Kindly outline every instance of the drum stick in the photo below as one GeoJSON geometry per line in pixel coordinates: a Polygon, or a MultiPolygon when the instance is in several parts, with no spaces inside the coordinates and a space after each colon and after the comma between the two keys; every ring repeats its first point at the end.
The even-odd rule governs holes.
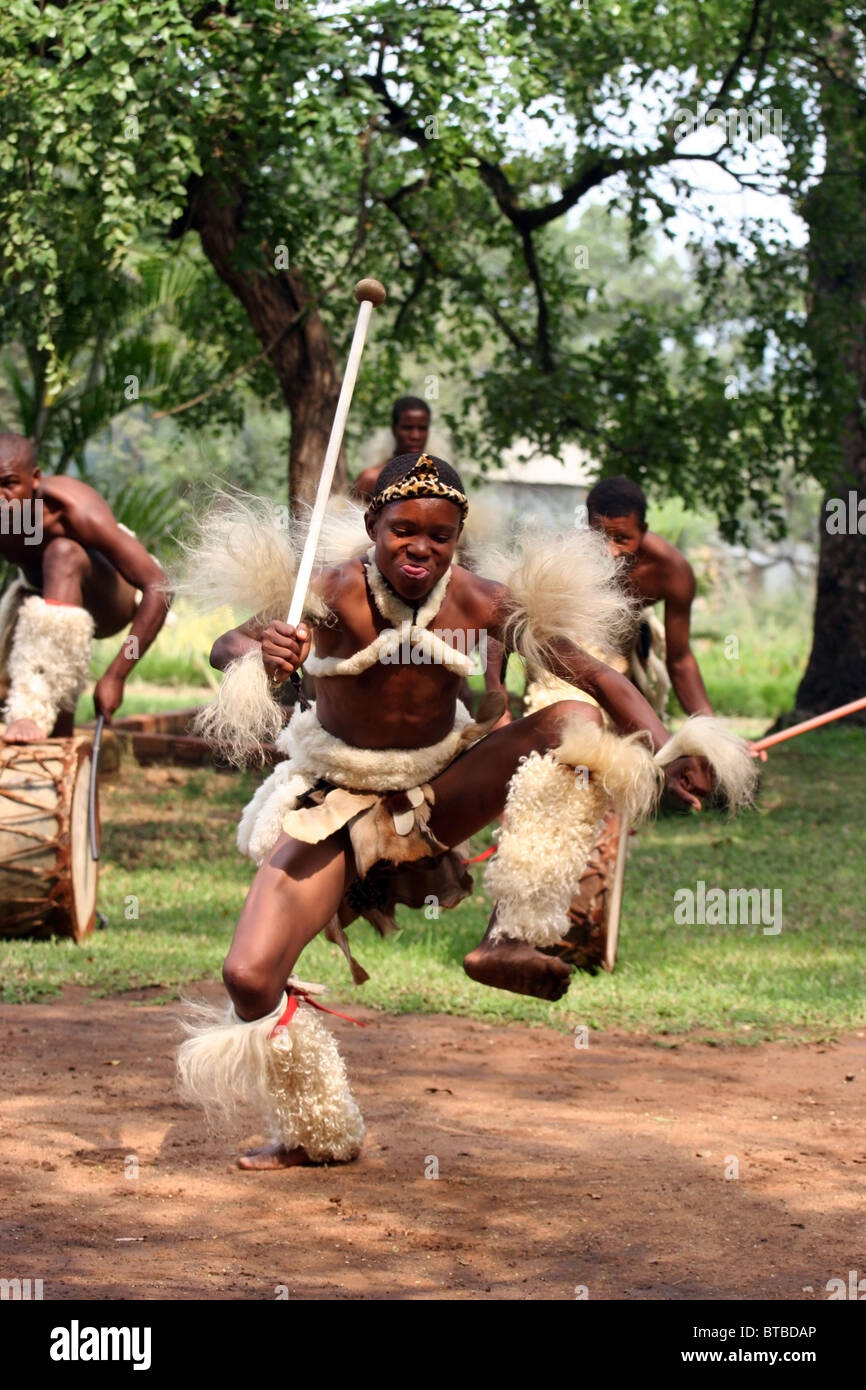
{"type": "Polygon", "coordinates": [[[799,735],[866,708],[866,696],[836,708],[754,742],[750,745],[753,751],[760,752],[799,735]]]}
{"type": "Polygon", "coordinates": [[[105,719],[105,715],[99,714],[97,721],[92,751],[88,806],[90,844],[92,860],[99,861],[100,853],[97,838],[96,813],[96,798],[98,766],[105,719]]]}
{"type": "Polygon", "coordinates": [[[623,814],[621,818],[613,881],[608,902],[606,939],[603,965],[605,970],[612,973],[615,967],[618,943],[620,918],[622,906],[630,829],[630,824],[627,815],[623,814]]]}
{"type": "Polygon", "coordinates": [[[386,299],[386,289],[376,279],[364,278],[355,285],[354,294],[360,306],[348,359],[306,538],[287,619],[288,625],[297,626],[301,618],[315,559],[320,534],[330,494],[346,422],[373,307],[381,304],[386,299]]]}

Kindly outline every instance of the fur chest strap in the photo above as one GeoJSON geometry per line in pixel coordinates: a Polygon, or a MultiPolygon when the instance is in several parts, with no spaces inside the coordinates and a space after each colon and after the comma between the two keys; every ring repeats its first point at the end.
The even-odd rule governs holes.
{"type": "Polygon", "coordinates": [[[451,566],[433,588],[422,605],[415,611],[391,589],[375,562],[374,549],[370,548],[365,566],[368,583],[377,611],[393,625],[384,630],[364,648],[346,658],[309,656],[305,663],[306,672],[314,677],[359,675],[379,662],[383,664],[437,664],[458,675],[467,676],[475,670],[474,662],[468,652],[463,652],[428,628],[442,606],[452,573],[451,566]]]}
{"type": "Polygon", "coordinates": [[[471,675],[475,668],[473,658],[447,643],[436,633],[405,621],[400,628],[386,628],[366,647],[346,658],[308,656],[304,668],[310,676],[317,677],[358,675],[379,663],[386,665],[410,664],[414,665],[435,664],[461,676],[471,675]]]}

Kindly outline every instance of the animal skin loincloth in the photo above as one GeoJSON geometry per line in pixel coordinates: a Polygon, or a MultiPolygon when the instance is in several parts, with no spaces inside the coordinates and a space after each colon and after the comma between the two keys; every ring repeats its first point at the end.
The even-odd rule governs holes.
{"type": "Polygon", "coordinates": [[[428,826],[436,796],[429,782],[493,727],[505,709],[504,697],[493,691],[482,700],[475,722],[458,701],[453,730],[437,743],[416,749],[361,749],[343,742],[322,728],[313,709],[295,713],[276,744],[287,755],[245,809],[238,831],[238,847],[261,864],[283,832],[312,845],[345,828],[350,840],[356,876],[324,934],[342,947],[357,983],[368,977],[352,958],[342,929],[362,915],[383,935],[397,927],[394,915],[397,904],[418,908],[434,900],[440,908],[454,907],[472,891],[472,879],[463,866],[460,849],[445,846],[428,826]]]}

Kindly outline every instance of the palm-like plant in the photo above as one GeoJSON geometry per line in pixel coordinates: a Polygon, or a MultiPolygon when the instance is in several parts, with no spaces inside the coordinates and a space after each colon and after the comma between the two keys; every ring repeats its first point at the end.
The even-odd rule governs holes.
{"type": "MultiPolygon", "coordinates": [[[[223,367],[217,349],[198,340],[188,327],[195,317],[195,304],[206,291],[207,272],[193,255],[141,254],[135,266],[100,276],[100,295],[83,294],[77,280],[62,285],[66,311],[54,336],[55,357],[53,379],[63,382],[59,390],[48,385],[47,355],[36,346],[36,339],[18,341],[0,362],[0,381],[5,387],[8,414],[15,417],[11,426],[35,440],[43,473],[64,473],[72,466],[84,481],[94,481],[87,460],[88,445],[106,436],[113,421],[125,412],[147,406],[172,405],[211,381],[223,367]]],[[[148,548],[163,550],[187,508],[172,486],[145,478],[112,482],[101,475],[97,484],[119,521],[134,531],[148,548]]],[[[0,558],[0,589],[9,576],[8,566],[0,558]]]]}
{"type": "Polygon", "coordinates": [[[170,549],[189,506],[171,484],[161,484],[146,478],[138,478],[118,485],[103,486],[101,490],[112,509],[117,521],[132,530],[147,549],[163,554],[170,549]]]}
{"type": "Polygon", "coordinates": [[[104,278],[100,296],[78,303],[67,286],[69,302],[61,327],[54,332],[55,372],[64,385],[53,393],[47,382],[47,356],[31,342],[20,343],[16,357],[8,353],[2,364],[2,375],[16,407],[19,430],[35,439],[44,471],[65,472],[73,464],[86,477],[86,445],[101,435],[118,415],[145,402],[155,405],[180,399],[208,367],[210,355],[206,346],[183,332],[184,307],[200,287],[203,270],[191,256],[145,257],[133,271],[125,269],[104,278]]]}

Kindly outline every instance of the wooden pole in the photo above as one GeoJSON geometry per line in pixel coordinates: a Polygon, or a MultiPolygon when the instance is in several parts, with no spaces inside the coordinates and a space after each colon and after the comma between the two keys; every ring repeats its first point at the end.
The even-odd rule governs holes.
{"type": "Polygon", "coordinates": [[[320,534],[330,494],[343,437],[345,426],[373,307],[381,304],[386,299],[386,289],[376,279],[364,278],[355,286],[354,295],[360,305],[353,338],[324,461],[287,619],[289,625],[296,627],[302,617],[307,591],[312,573],[320,534]]]}
{"type": "Polygon", "coordinates": [[[819,715],[757,741],[752,742],[750,746],[753,751],[760,752],[785,741],[866,708],[866,696],[819,715]]]}

